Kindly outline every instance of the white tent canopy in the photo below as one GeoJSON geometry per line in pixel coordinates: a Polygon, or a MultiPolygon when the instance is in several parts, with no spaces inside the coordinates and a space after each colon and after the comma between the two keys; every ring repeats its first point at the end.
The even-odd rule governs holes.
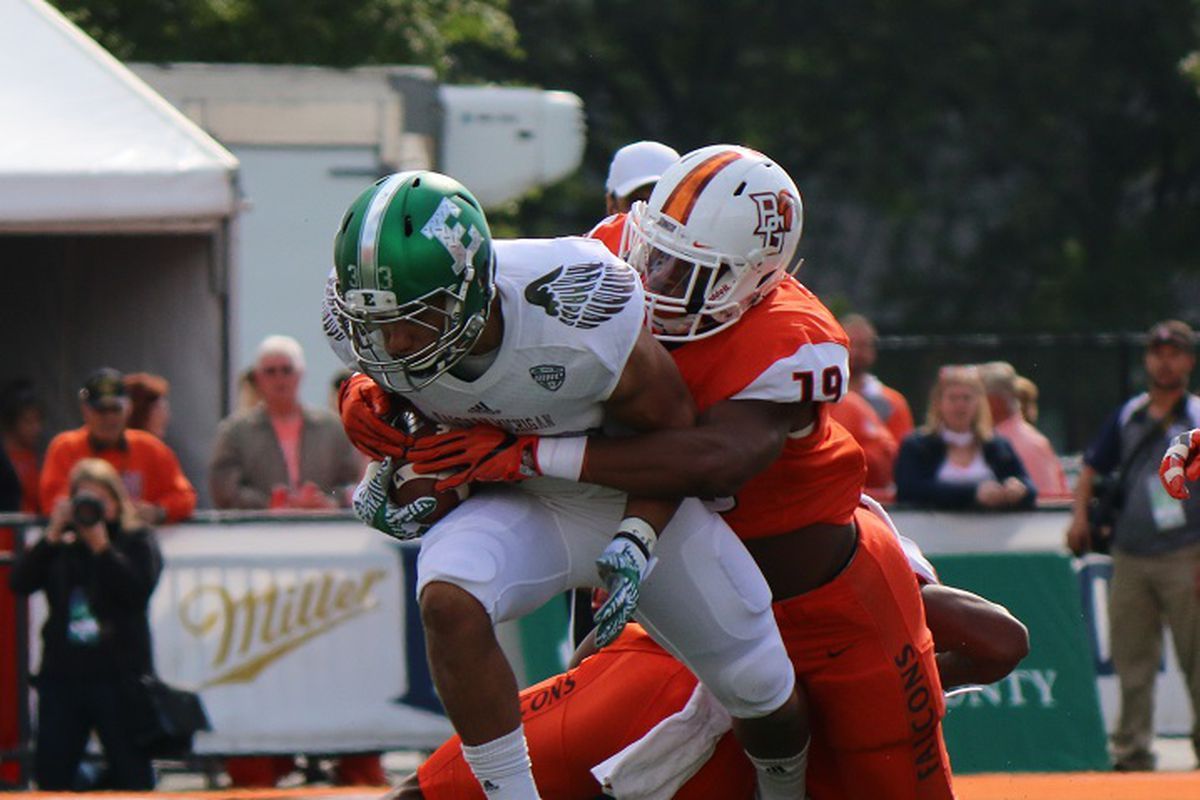
{"type": "Polygon", "coordinates": [[[160,230],[173,220],[195,222],[230,216],[235,208],[234,176],[236,159],[43,0],[0,0],[0,110],[0,227],[8,229],[52,229],[79,223],[135,225],[144,222],[160,230]]]}

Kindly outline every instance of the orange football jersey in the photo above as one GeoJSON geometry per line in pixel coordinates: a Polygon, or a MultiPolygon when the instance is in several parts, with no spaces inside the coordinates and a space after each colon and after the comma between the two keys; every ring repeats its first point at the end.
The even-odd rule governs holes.
{"type": "Polygon", "coordinates": [[[609,216],[599,222],[586,236],[601,241],[615,255],[622,258],[621,248],[627,216],[625,213],[618,213],[609,216]]]}
{"type": "Polygon", "coordinates": [[[743,538],[757,538],[785,533],[816,523],[848,524],[859,502],[866,471],[864,453],[851,435],[831,417],[825,404],[838,402],[848,389],[848,340],[839,323],[812,292],[790,277],[759,303],[749,309],[736,324],[713,336],[684,344],[671,352],[701,412],[726,399],[756,399],[784,403],[817,400],[817,419],[810,431],[800,431],[790,436],[778,460],[750,480],[732,500],[732,507],[717,506],[730,526],[743,538]]]}
{"type": "MultiPolygon", "coordinates": [[[[808,400],[819,401],[817,420],[811,432],[793,434],[777,461],[750,480],[734,498],[722,498],[715,505],[731,528],[742,538],[757,538],[781,534],[820,522],[838,524],[849,523],[862,493],[867,468],[863,451],[852,435],[831,417],[825,403],[836,403],[846,394],[848,383],[848,338],[832,314],[812,292],[790,276],[760,302],[746,311],[736,324],[714,335],[676,347],[672,354],[700,412],[726,399],[761,399],[784,403],[808,400]]],[[[628,215],[614,214],[601,221],[588,233],[618,255],[628,215]]]]}

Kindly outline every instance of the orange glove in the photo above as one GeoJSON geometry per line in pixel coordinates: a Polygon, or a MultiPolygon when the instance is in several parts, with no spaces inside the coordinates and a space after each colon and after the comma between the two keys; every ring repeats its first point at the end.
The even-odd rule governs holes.
{"type": "Polygon", "coordinates": [[[405,458],[406,450],[414,441],[413,437],[391,424],[401,411],[401,401],[376,384],[371,378],[361,373],[356,373],[342,384],[339,394],[338,408],[345,432],[353,445],[372,460],[379,461],[390,456],[401,460],[405,458]]]}
{"type": "Polygon", "coordinates": [[[1176,436],[1162,458],[1159,469],[1160,480],[1170,496],[1179,500],[1187,499],[1190,495],[1186,482],[1197,480],[1200,476],[1200,461],[1197,457],[1200,452],[1200,429],[1192,429],[1176,436]]]}
{"type": "Polygon", "coordinates": [[[515,482],[542,475],[537,465],[536,454],[539,436],[519,436],[485,424],[478,424],[472,427],[417,439],[406,455],[415,472],[419,474],[446,472],[455,473],[435,483],[435,490],[442,491],[472,481],[495,482],[515,482]]]}

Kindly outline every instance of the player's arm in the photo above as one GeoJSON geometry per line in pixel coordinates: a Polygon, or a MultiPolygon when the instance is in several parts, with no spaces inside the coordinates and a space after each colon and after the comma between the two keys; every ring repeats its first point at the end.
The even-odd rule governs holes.
{"type": "Polygon", "coordinates": [[[964,684],[990,684],[1008,675],[1029,652],[1029,640],[1027,628],[1004,607],[970,592],[938,584],[924,584],[921,591],[928,627],[933,635],[939,673],[943,687],[947,689],[964,684]]]}
{"type": "MultiPolygon", "coordinates": [[[[624,516],[613,539],[596,562],[600,576],[609,594],[596,615],[596,644],[601,647],[614,640],[635,611],[639,597],[641,580],[648,572],[659,533],[665,528],[681,502],[682,494],[671,497],[644,497],[637,487],[632,487],[627,501],[624,516]]],[[[604,404],[607,420],[634,431],[652,431],[660,429],[686,429],[696,421],[693,401],[671,357],[647,330],[642,330],[625,364],[616,386],[604,404]]],[[[588,440],[574,442],[582,457],[588,440]]]]}
{"type": "Polygon", "coordinates": [[[790,432],[804,427],[814,421],[816,412],[814,403],[784,403],[762,400],[726,400],[715,405],[702,414],[692,428],[654,431],[639,436],[621,439],[589,437],[582,469],[583,480],[656,497],[692,496],[711,497],[734,495],[748,480],[763,470],[779,456],[790,432]]]}
{"type": "Polygon", "coordinates": [[[701,414],[693,427],[653,430],[629,437],[611,438],[602,436],[543,439],[531,436],[517,437],[483,426],[420,440],[410,455],[420,474],[457,470],[456,474],[438,483],[438,490],[470,481],[513,481],[541,474],[596,483],[647,497],[669,498],[730,496],[778,457],[789,435],[816,422],[816,403],[742,399],[721,401],[701,414]]]}

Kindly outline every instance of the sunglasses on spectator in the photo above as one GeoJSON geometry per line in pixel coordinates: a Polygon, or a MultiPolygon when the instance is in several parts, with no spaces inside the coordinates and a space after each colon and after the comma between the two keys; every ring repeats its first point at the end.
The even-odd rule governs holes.
{"type": "Polygon", "coordinates": [[[262,374],[271,376],[276,375],[290,375],[294,373],[294,367],[290,365],[276,365],[272,366],[262,367],[258,369],[262,374]]]}

